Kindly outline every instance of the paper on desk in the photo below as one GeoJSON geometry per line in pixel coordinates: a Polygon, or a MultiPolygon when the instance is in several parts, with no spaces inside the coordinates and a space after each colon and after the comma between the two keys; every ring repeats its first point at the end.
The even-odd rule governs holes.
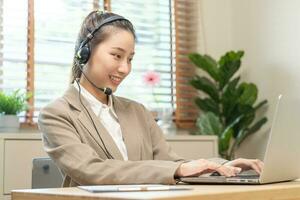
{"type": "Polygon", "coordinates": [[[152,184],[141,184],[137,185],[101,185],[81,186],[77,186],[78,188],[91,192],[95,193],[102,192],[120,192],[139,191],[154,191],[173,190],[189,190],[193,189],[192,187],[184,186],[172,185],[152,184]]]}

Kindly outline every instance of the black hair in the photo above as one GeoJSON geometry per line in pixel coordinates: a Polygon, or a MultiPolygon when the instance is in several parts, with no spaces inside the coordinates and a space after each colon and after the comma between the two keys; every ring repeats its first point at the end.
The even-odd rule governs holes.
{"type": "MultiPolygon", "coordinates": [[[[119,16],[119,15],[109,12],[92,11],[92,12],[87,15],[82,24],[79,32],[75,46],[75,50],[74,55],[71,76],[71,83],[74,83],[74,80],[81,77],[82,71],[81,73],[80,67],[76,59],[76,54],[78,50],[80,45],[84,39],[86,39],[87,35],[90,33],[106,19],[113,16],[119,16]]],[[[136,36],[134,28],[131,22],[127,20],[118,20],[105,25],[96,32],[93,38],[89,43],[91,52],[92,52],[95,47],[109,37],[109,35],[118,29],[126,30],[127,31],[131,32],[134,37],[136,40],[136,36]]]]}

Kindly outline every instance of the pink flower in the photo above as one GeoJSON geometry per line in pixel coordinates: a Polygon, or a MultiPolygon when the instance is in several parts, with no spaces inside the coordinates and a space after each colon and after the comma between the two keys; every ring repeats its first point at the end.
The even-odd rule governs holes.
{"type": "Polygon", "coordinates": [[[160,81],[160,77],[158,73],[154,71],[149,71],[144,75],[143,79],[144,77],[144,81],[146,85],[153,86],[159,83],[160,81]]]}

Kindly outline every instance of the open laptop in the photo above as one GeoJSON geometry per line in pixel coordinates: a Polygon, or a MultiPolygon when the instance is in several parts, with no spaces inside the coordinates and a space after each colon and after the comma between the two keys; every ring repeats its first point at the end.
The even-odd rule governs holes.
{"type": "Polygon", "coordinates": [[[279,95],[275,109],[267,146],[263,161],[264,165],[261,175],[255,174],[243,174],[232,177],[228,177],[212,174],[214,175],[203,175],[196,177],[185,177],[181,178],[181,182],[192,183],[198,183],[241,184],[262,184],[294,180],[300,177],[300,122],[299,118],[300,114],[300,100],[295,98],[290,98],[286,96],[279,95]]]}

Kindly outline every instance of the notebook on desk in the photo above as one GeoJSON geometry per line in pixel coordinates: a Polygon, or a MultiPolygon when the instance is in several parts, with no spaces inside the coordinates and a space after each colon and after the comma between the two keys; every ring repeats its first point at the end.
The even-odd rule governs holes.
{"type": "Polygon", "coordinates": [[[279,95],[275,109],[267,146],[264,158],[264,166],[261,175],[245,172],[234,177],[227,177],[214,174],[208,176],[186,177],[181,178],[181,181],[188,183],[217,183],[221,184],[225,183],[232,184],[262,184],[294,180],[300,177],[300,119],[299,121],[300,112],[299,99],[293,98],[289,98],[285,96],[279,95]]]}

